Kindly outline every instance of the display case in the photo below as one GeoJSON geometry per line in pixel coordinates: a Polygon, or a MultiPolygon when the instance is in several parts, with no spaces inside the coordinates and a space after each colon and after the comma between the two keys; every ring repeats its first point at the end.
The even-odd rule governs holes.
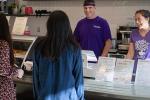
{"type": "MultiPolygon", "coordinates": [[[[13,48],[15,59],[15,65],[18,67],[23,68],[24,63],[26,60],[29,53],[31,49],[31,48],[36,40],[38,38],[35,36],[22,36],[14,35],[12,36],[13,42],[13,48]]],[[[29,56],[28,59],[29,60],[30,60],[29,56]]]]}

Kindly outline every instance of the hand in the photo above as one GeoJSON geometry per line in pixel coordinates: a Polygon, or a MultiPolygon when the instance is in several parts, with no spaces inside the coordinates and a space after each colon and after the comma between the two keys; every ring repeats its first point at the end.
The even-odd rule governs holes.
{"type": "Polygon", "coordinates": [[[22,69],[18,69],[18,78],[22,78],[24,74],[24,71],[22,69]]]}
{"type": "Polygon", "coordinates": [[[33,62],[29,61],[25,61],[27,62],[24,62],[25,69],[28,71],[31,71],[32,70],[33,62]]]}

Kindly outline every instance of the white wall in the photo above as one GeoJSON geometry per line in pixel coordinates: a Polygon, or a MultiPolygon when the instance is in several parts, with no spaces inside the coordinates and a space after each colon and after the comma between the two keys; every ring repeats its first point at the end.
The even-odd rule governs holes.
{"type": "MultiPolygon", "coordinates": [[[[95,0],[96,2],[97,15],[101,16],[107,20],[110,25],[110,26],[112,32],[112,36],[115,37],[116,37],[116,29],[121,25],[134,24],[134,19],[133,19],[135,11],[139,9],[146,9],[150,10],[150,0],[95,0]]],[[[77,22],[82,18],[84,17],[83,9],[82,6],[83,0],[52,0],[50,1],[22,1],[21,4],[26,4],[24,5],[32,6],[34,10],[37,9],[46,9],[52,11],[58,9],[65,11],[68,15],[71,22],[72,27],[73,31],[75,27],[77,22]]]]}

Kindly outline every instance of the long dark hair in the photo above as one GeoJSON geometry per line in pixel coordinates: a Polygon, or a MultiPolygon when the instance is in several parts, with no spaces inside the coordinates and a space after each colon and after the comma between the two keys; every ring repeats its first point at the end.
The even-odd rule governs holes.
{"type": "Polygon", "coordinates": [[[74,50],[78,48],[79,46],[79,45],[76,41],[72,33],[72,32],[69,19],[67,15],[62,11],[60,10],[55,10],[57,11],[53,11],[49,17],[47,23],[47,34],[41,45],[42,45],[42,49],[41,51],[42,55],[49,58],[54,61],[55,60],[60,56],[67,47],[73,47],[74,50]]]}
{"type": "Polygon", "coordinates": [[[144,18],[149,19],[149,26],[150,24],[150,11],[148,10],[140,9],[142,10],[138,10],[134,13],[136,14],[140,13],[144,18]]]}
{"type": "Polygon", "coordinates": [[[13,67],[14,63],[14,56],[13,52],[12,43],[11,34],[10,34],[8,22],[6,17],[5,14],[1,13],[0,14],[0,40],[4,40],[8,42],[10,50],[10,62],[13,67]]]}

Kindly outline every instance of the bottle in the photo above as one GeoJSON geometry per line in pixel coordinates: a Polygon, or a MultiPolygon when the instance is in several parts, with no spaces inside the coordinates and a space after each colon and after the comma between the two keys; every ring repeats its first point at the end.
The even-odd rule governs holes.
{"type": "Polygon", "coordinates": [[[4,13],[8,13],[7,1],[4,1],[3,3],[3,7],[4,13]]]}
{"type": "Polygon", "coordinates": [[[16,15],[18,14],[18,10],[17,5],[14,9],[13,7],[13,14],[16,15]]]}
{"type": "Polygon", "coordinates": [[[1,6],[1,0],[0,3],[0,13],[2,11],[1,6]]]}
{"type": "Polygon", "coordinates": [[[4,11],[3,2],[4,1],[0,1],[0,12],[3,12],[4,11]]]}

